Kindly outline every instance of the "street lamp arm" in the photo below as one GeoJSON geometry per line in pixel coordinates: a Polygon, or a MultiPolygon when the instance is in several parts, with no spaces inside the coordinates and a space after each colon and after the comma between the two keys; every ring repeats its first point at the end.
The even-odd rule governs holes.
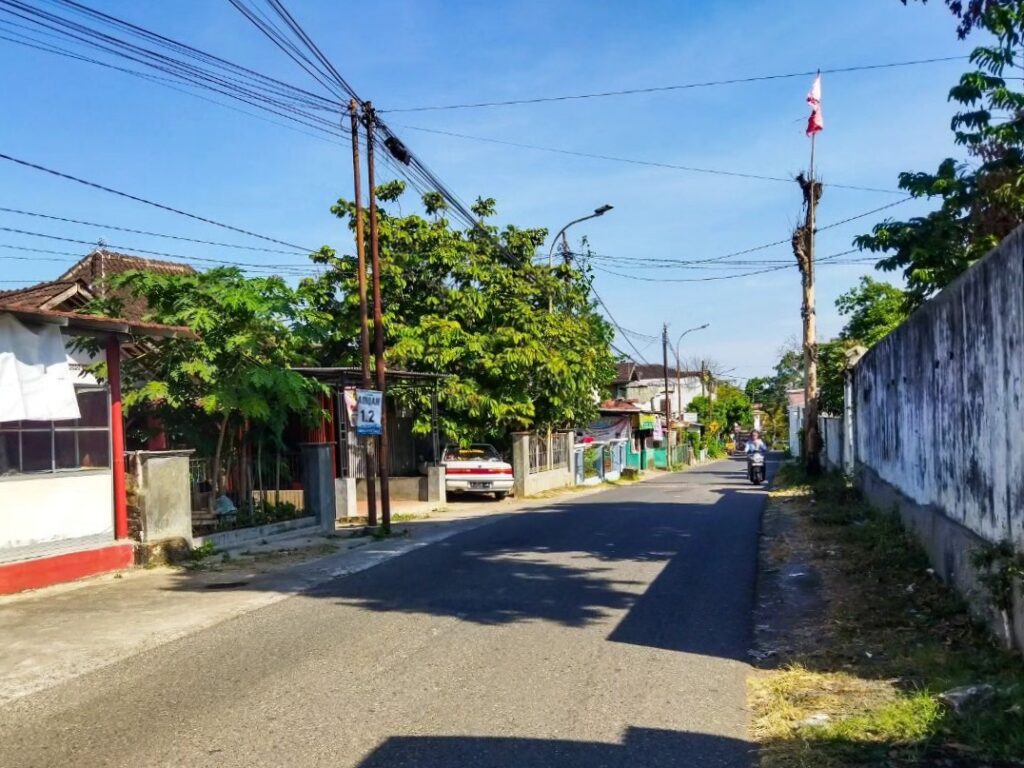
{"type": "Polygon", "coordinates": [[[711,324],[706,323],[702,325],[688,329],[681,334],[680,335],[675,346],[676,366],[678,371],[680,367],[680,354],[679,352],[682,339],[688,334],[695,331],[706,329],[711,324]]]}
{"type": "Polygon", "coordinates": [[[552,240],[549,252],[549,267],[552,261],[554,248],[559,239],[568,229],[574,225],[590,219],[597,218],[610,210],[614,207],[606,204],[594,210],[594,212],[586,216],[571,221],[558,231],[552,240]]]}
{"type": "Polygon", "coordinates": [[[682,402],[680,359],[680,345],[683,338],[689,333],[707,328],[710,323],[705,324],[685,330],[678,338],[674,351],[676,358],[676,396],[680,414],[684,406],[682,402]]]}

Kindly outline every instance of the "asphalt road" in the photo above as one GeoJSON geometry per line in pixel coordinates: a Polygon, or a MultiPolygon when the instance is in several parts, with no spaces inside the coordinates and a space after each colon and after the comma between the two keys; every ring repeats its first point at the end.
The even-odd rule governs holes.
{"type": "Polygon", "coordinates": [[[746,736],[745,679],[753,608],[759,522],[765,492],[746,483],[741,462],[727,461],[499,520],[330,583],[0,708],[0,766],[192,766],[531,767],[751,766],[755,757],[746,736]]]}

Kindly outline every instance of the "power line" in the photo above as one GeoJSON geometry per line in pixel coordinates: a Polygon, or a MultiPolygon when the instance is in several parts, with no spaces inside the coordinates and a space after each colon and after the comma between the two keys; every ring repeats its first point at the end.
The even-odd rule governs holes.
{"type": "Polygon", "coordinates": [[[774,74],[672,85],[647,87],[576,94],[495,101],[396,108],[380,111],[389,113],[438,111],[522,105],[654,93],[703,88],[727,85],[778,80],[813,76],[817,73],[826,74],[834,74],[932,64],[967,59],[969,56],[959,55],[906,61],[854,66],[778,74],[774,74]]]}
{"type": "Polygon", "coordinates": [[[638,340],[639,341],[646,341],[649,343],[656,341],[660,338],[654,335],[646,334],[631,330],[622,326],[620,329],[622,333],[638,340]]]}
{"type": "MultiPolygon", "coordinates": [[[[593,265],[594,270],[622,278],[647,282],[703,282],[735,279],[768,273],[786,269],[794,268],[798,265],[794,264],[773,266],[763,269],[728,275],[722,275],[694,278],[650,277],[617,272],[606,268],[593,265]]],[[[818,264],[824,263],[828,264],[828,260],[859,251],[859,249],[852,249],[817,260],[818,264]]],[[[834,262],[838,265],[843,262],[834,262]]]]}
{"type": "Polygon", "coordinates": [[[0,226],[0,231],[16,234],[90,246],[94,248],[109,248],[121,251],[141,253],[186,261],[194,261],[221,265],[273,271],[278,270],[294,271],[305,266],[300,264],[270,265],[215,259],[205,257],[187,256],[180,254],[151,250],[127,245],[107,244],[100,246],[94,241],[85,240],[0,226]]]}
{"type": "MultiPolygon", "coordinates": [[[[651,257],[638,257],[634,258],[603,254],[585,253],[575,253],[576,256],[626,262],[632,265],[663,265],[667,267],[701,265],[716,263],[732,259],[736,257],[791,243],[791,237],[782,239],[732,252],[720,256],[697,259],[678,259],[651,257]]],[[[916,198],[908,196],[900,200],[815,228],[816,233],[835,228],[856,220],[861,219],[908,202],[916,198]]]]}
{"type": "Polygon", "coordinates": [[[93,222],[0,206],[0,212],[22,215],[67,223],[125,232],[136,234],[233,249],[292,255],[296,255],[295,251],[265,248],[198,239],[182,236],[129,228],[116,225],[93,222]]]}
{"type": "MultiPolygon", "coordinates": [[[[793,177],[786,177],[706,168],[595,153],[586,152],[478,136],[445,130],[403,124],[398,126],[406,129],[481,142],[490,143],[537,151],[619,163],[713,175],[765,181],[783,182],[789,184],[794,182],[793,177]]],[[[889,194],[906,195],[903,191],[889,189],[830,183],[828,187],[833,188],[889,194]]]]}
{"type": "Polygon", "coordinates": [[[591,291],[603,309],[609,321],[625,340],[637,355],[639,361],[644,363],[649,364],[640,351],[618,323],[597,291],[591,285],[591,291]]]}
{"type": "MultiPolygon", "coordinates": [[[[365,118],[369,104],[360,97],[285,7],[282,0],[265,0],[273,11],[297,40],[298,44],[277,26],[262,20],[241,0],[230,0],[235,7],[266,36],[322,84],[325,79],[330,81],[363,107],[365,118]],[[312,55],[312,59],[303,52],[301,46],[312,55]]],[[[375,111],[372,116],[373,129],[379,135],[382,154],[386,151],[399,157],[394,147],[399,146],[402,150],[401,163],[392,166],[422,194],[425,188],[436,190],[448,204],[452,215],[470,228],[488,232],[469,207],[434,174],[417,155],[408,149],[385,123],[377,118],[375,111]]],[[[333,86],[329,89],[336,93],[333,86]]]]}
{"type": "Polygon", "coordinates": [[[28,161],[14,157],[0,152],[0,159],[6,160],[25,167],[37,170],[127,199],[142,203],[168,212],[183,216],[231,231],[309,253],[317,249],[310,249],[291,243],[227,224],[128,193],[124,192],[28,161]]]}
{"type": "Polygon", "coordinates": [[[65,8],[105,27],[112,28],[120,37],[14,0],[0,0],[0,10],[26,23],[0,19],[0,23],[15,30],[0,38],[21,45],[124,72],[169,87],[171,81],[205,89],[243,102],[313,129],[333,135],[345,133],[345,128],[315,113],[321,111],[336,112],[339,106],[335,100],[302,89],[234,63],[69,0],[54,0],[65,8]],[[37,37],[32,34],[68,41],[73,45],[99,50],[115,59],[141,65],[167,76],[162,77],[97,59],[37,37]],[[135,44],[128,38],[137,38],[168,53],[135,44]]]}

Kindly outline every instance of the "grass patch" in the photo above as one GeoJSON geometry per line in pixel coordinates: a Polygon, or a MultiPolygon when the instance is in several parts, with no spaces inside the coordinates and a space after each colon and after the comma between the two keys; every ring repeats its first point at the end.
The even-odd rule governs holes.
{"type": "Polygon", "coordinates": [[[1024,659],[1001,649],[985,628],[973,622],[961,598],[936,578],[921,547],[903,528],[896,514],[872,508],[842,476],[828,476],[811,481],[798,468],[788,464],[777,475],[770,514],[784,514],[790,523],[782,541],[765,542],[765,565],[774,569],[797,552],[820,576],[825,608],[791,633],[805,640],[801,647],[781,653],[780,668],[755,672],[750,681],[753,737],[762,744],[761,766],[768,768],[892,765],[979,766],[1024,765],[1024,659]],[[992,685],[993,695],[956,714],[938,696],[959,685],[992,685]]]}
{"type": "Polygon", "coordinates": [[[399,513],[391,515],[391,522],[393,523],[406,522],[430,519],[431,515],[428,513],[419,514],[411,513],[399,513]]]}

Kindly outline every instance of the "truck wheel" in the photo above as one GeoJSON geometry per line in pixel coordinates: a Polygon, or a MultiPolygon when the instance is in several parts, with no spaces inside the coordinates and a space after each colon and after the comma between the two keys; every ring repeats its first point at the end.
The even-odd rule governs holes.
{"type": "Polygon", "coordinates": [[[494,497],[497,501],[501,501],[505,499],[508,495],[508,491],[503,491],[499,492],[495,492],[494,497]]]}

